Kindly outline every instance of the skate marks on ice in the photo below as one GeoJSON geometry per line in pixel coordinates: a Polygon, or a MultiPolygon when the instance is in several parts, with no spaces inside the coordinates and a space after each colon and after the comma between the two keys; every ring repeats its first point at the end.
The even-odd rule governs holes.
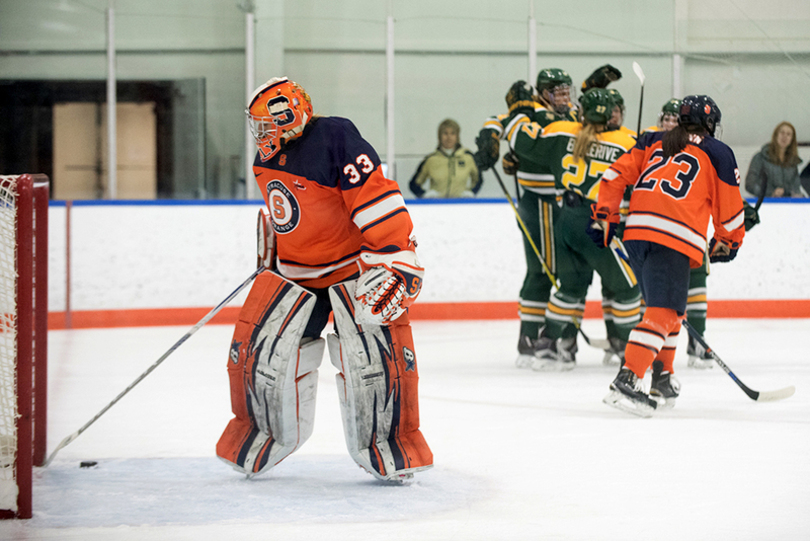
{"type": "Polygon", "coordinates": [[[467,507],[490,492],[484,480],[440,467],[417,474],[413,480],[402,485],[379,482],[358,468],[349,457],[325,455],[303,455],[290,458],[265,475],[248,480],[215,458],[116,459],[100,460],[93,468],[79,468],[79,461],[55,461],[46,469],[35,469],[35,511],[29,527],[42,528],[189,525],[213,524],[228,521],[277,524],[294,522],[327,523],[408,520],[467,507]]]}

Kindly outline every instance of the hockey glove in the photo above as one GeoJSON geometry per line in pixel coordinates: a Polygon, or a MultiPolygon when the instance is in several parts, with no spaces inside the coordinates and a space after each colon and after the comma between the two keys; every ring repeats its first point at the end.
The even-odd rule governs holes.
{"type": "Polygon", "coordinates": [[[615,234],[620,221],[618,213],[611,213],[608,207],[599,207],[598,210],[595,203],[591,205],[591,214],[586,231],[591,240],[600,248],[608,247],[615,234]]]}
{"type": "Polygon", "coordinates": [[[760,223],[760,219],[757,210],[753,207],[749,205],[746,201],[743,201],[744,213],[744,227],[747,232],[756,225],[760,223]]]}
{"type": "Polygon", "coordinates": [[[738,243],[733,243],[731,247],[723,241],[716,238],[712,238],[709,247],[709,258],[711,263],[722,262],[728,262],[732,260],[736,257],[738,249],[738,243]]]}
{"type": "Polygon", "coordinates": [[[474,155],[474,160],[479,171],[484,171],[494,166],[500,155],[500,140],[498,135],[494,130],[488,129],[482,129],[476,139],[477,151],[474,155]]]}
{"type": "Polygon", "coordinates": [[[531,116],[534,112],[535,108],[534,93],[533,87],[523,80],[519,80],[511,86],[505,98],[510,115],[521,113],[531,116]]]}
{"type": "Polygon", "coordinates": [[[424,271],[414,251],[406,250],[398,252],[383,254],[367,252],[362,253],[358,262],[361,272],[355,292],[355,319],[357,323],[364,324],[385,325],[401,316],[417,297],[421,289],[424,271]]]}
{"type": "Polygon", "coordinates": [[[519,160],[516,154],[511,151],[502,157],[502,169],[506,175],[513,175],[517,172],[519,164],[519,160]]]}
{"type": "Polygon", "coordinates": [[[592,88],[606,88],[611,82],[619,80],[622,76],[621,72],[616,68],[609,64],[607,64],[595,70],[582,84],[582,91],[583,93],[592,88]]]}

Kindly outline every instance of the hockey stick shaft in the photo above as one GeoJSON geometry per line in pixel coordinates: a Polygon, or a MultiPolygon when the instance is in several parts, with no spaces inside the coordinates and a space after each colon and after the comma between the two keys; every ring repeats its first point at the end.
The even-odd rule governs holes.
{"type": "Polygon", "coordinates": [[[259,275],[265,268],[260,266],[239,286],[226,298],[215,307],[196,324],[154,363],[114,399],[78,430],[61,441],[44,463],[44,467],[48,466],[59,451],[77,438],[113,406],[119,401],[139,383],[144,379],[187,340],[209,321],[259,275]]]}
{"type": "Polygon", "coordinates": [[[644,90],[645,76],[641,67],[637,62],[633,62],[633,67],[634,71],[640,82],[640,101],[638,117],[637,128],[637,136],[641,136],[641,125],[643,105],[644,90]]]}
{"type": "MultiPolygon", "coordinates": [[[[542,256],[526,226],[512,200],[511,196],[496,169],[493,168],[493,171],[515,216],[524,235],[530,244],[537,258],[541,264],[546,275],[554,286],[559,290],[559,284],[542,256]]],[[[592,344],[591,340],[582,329],[578,319],[572,315],[572,321],[577,330],[588,344],[601,349],[606,349],[606,348],[592,344]]]]}
{"type": "MultiPolygon", "coordinates": [[[[752,390],[743,383],[731,370],[728,366],[714,351],[686,318],[682,318],[682,325],[687,331],[689,335],[696,340],[713,359],[742,390],[747,396],[753,400],[762,402],[780,400],[792,396],[795,391],[795,387],[791,386],[778,390],[761,392],[752,390]]],[[[615,248],[617,255],[629,263],[629,257],[621,249],[615,248]]]]}
{"type": "Polygon", "coordinates": [[[771,401],[783,399],[793,395],[795,391],[795,387],[791,386],[779,390],[773,391],[761,392],[753,390],[746,386],[733,372],[724,361],[720,358],[691,324],[684,318],[682,324],[690,336],[700,344],[713,359],[743,391],[750,399],[757,401],[771,401]]]}
{"type": "Polygon", "coordinates": [[[760,189],[760,193],[754,207],[755,211],[759,210],[763,202],[766,195],[767,188],[768,182],[768,177],[763,175],[763,179],[761,183],[760,189]]]}

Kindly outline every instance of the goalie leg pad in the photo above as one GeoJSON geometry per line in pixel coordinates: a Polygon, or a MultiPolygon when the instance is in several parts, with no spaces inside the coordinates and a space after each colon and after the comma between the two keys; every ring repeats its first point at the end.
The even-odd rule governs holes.
{"type": "Polygon", "coordinates": [[[317,370],[323,357],[324,339],[319,339],[299,345],[315,303],[314,295],[274,273],[266,272],[258,277],[241,311],[235,330],[228,363],[232,408],[235,418],[230,421],[216,447],[217,455],[236,470],[251,476],[267,471],[301,446],[312,434],[317,386],[317,370]]]}
{"type": "Polygon", "coordinates": [[[329,334],[327,338],[331,362],[340,372],[336,377],[346,440],[350,455],[360,466],[378,479],[389,480],[400,480],[432,466],[433,456],[419,428],[418,393],[418,375],[411,331],[407,314],[388,325],[356,324],[354,316],[354,293],[355,281],[348,281],[331,287],[329,292],[338,335],[329,334]]]}

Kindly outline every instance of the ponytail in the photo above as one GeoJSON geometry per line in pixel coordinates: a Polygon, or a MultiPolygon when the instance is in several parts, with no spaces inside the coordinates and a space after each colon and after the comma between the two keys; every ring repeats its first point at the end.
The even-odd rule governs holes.
{"type": "Polygon", "coordinates": [[[689,142],[690,135],[695,134],[704,136],[709,135],[703,126],[696,124],[687,124],[683,125],[679,125],[665,133],[662,140],[662,147],[665,159],[672,157],[684,150],[689,142]]]}
{"type": "Polygon", "coordinates": [[[597,142],[597,134],[596,125],[588,123],[585,123],[576,137],[573,152],[573,157],[575,161],[585,160],[584,159],[593,143],[597,142]]]}

